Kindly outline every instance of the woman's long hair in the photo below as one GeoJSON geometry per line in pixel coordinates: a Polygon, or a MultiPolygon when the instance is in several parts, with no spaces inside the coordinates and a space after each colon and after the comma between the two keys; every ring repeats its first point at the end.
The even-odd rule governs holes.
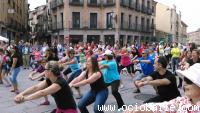
{"type": "Polygon", "coordinates": [[[97,57],[93,56],[91,56],[92,68],[92,72],[94,73],[100,71],[98,63],[97,57]]]}

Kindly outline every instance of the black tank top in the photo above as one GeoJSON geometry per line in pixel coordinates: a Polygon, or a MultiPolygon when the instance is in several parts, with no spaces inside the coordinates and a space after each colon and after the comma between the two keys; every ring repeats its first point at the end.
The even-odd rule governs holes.
{"type": "MultiPolygon", "coordinates": [[[[90,85],[92,91],[96,91],[97,92],[107,88],[104,81],[102,74],[102,72],[99,73],[101,73],[101,77],[99,79],[92,83],[90,85]]],[[[88,79],[88,70],[86,73],[86,79],[88,79]]]]}

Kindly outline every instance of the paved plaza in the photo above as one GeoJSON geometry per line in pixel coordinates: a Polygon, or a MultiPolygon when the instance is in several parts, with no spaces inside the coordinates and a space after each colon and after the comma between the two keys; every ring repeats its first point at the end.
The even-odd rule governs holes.
{"type": "MultiPolygon", "coordinates": [[[[49,106],[40,106],[39,104],[44,101],[44,98],[38,99],[39,100],[28,101],[24,103],[20,104],[16,104],[13,100],[15,94],[10,92],[10,88],[6,88],[5,86],[1,85],[0,86],[0,109],[1,109],[0,113],[48,113],[52,111],[52,110],[56,108],[55,102],[51,96],[49,96],[49,99],[51,103],[49,106]]],[[[142,92],[139,94],[134,94],[133,91],[134,91],[133,84],[131,77],[127,76],[123,76],[122,78],[124,82],[124,88],[120,89],[120,93],[122,94],[122,98],[123,98],[126,105],[131,105],[140,104],[145,100],[155,95],[155,93],[154,89],[150,86],[146,86],[142,88],[141,89],[142,92]]],[[[28,78],[28,74],[32,71],[28,70],[22,70],[20,73],[18,80],[19,82],[20,91],[21,91],[29,87],[34,84],[38,83],[38,81],[30,81],[28,78]]],[[[111,91],[107,100],[106,105],[116,105],[116,102],[111,93],[111,91]]],[[[89,89],[89,85],[82,87],[81,90],[84,93],[88,91],[89,89]]],[[[90,113],[93,113],[93,108],[92,110],[93,105],[91,105],[87,108],[90,110],[90,113]]],[[[116,107],[116,111],[108,111],[105,113],[119,113],[116,107]]],[[[78,92],[74,91],[74,95],[76,95],[76,93],[78,92]]],[[[80,100],[76,100],[77,102],[80,100]]]]}

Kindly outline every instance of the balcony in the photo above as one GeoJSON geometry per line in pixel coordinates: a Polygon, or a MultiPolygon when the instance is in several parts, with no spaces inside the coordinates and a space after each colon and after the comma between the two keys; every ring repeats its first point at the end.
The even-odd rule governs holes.
{"type": "Polygon", "coordinates": [[[140,10],[140,5],[139,4],[135,4],[135,10],[139,12],[140,12],[141,8],[140,10]]]}
{"type": "Polygon", "coordinates": [[[129,7],[129,0],[120,0],[120,5],[123,7],[129,7]]]}
{"type": "Polygon", "coordinates": [[[152,15],[153,11],[152,9],[148,8],[146,9],[148,9],[147,12],[148,15],[152,15]]]}
{"type": "Polygon", "coordinates": [[[139,30],[140,26],[138,24],[126,22],[123,22],[123,24],[121,24],[120,29],[123,30],[131,31],[136,32],[141,30],[139,30]]]}
{"type": "Polygon", "coordinates": [[[51,30],[55,31],[59,30],[63,30],[64,29],[63,24],[63,22],[55,22],[51,25],[53,26],[48,26],[52,29],[51,30]]]}
{"type": "Polygon", "coordinates": [[[135,8],[136,4],[135,6],[136,3],[132,1],[129,1],[129,8],[131,9],[135,9],[135,8]]]}
{"type": "Polygon", "coordinates": [[[63,30],[64,28],[64,23],[62,22],[57,22],[57,30],[63,30]]]}
{"type": "Polygon", "coordinates": [[[148,12],[148,10],[146,6],[144,5],[142,5],[141,12],[147,14],[148,12]]]}
{"type": "Polygon", "coordinates": [[[104,1],[103,7],[104,5],[104,7],[108,7],[115,6],[116,5],[116,1],[114,0],[108,0],[104,1]]]}
{"type": "Polygon", "coordinates": [[[84,0],[69,0],[69,5],[74,6],[83,6],[84,4],[84,0]]]}
{"type": "Polygon", "coordinates": [[[57,0],[57,7],[63,6],[64,4],[63,0],[57,0]]]}
{"type": "Polygon", "coordinates": [[[152,24],[151,27],[152,30],[154,30],[156,25],[154,24],[152,24]]]}
{"type": "Polygon", "coordinates": [[[100,7],[102,5],[96,1],[98,0],[88,0],[87,5],[90,7],[100,7]]]}
{"type": "Polygon", "coordinates": [[[50,8],[53,10],[57,8],[57,7],[64,6],[64,4],[63,0],[52,0],[50,4],[50,8]]]}
{"type": "Polygon", "coordinates": [[[8,28],[16,30],[17,29],[17,25],[13,22],[9,22],[7,25],[8,28]]]}

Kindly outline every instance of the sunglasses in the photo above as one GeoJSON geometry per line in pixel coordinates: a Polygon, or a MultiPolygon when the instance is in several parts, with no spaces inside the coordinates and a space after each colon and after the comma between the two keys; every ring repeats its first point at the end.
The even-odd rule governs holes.
{"type": "Polygon", "coordinates": [[[185,83],[190,85],[194,83],[193,82],[187,78],[185,76],[184,79],[185,83]]]}

